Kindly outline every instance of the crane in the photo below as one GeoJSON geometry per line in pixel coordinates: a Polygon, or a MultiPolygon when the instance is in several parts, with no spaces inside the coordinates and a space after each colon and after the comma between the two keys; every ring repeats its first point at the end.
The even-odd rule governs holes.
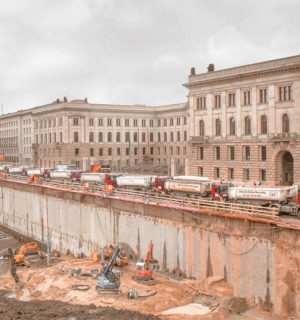
{"type": "Polygon", "coordinates": [[[117,258],[119,251],[123,248],[119,245],[117,245],[115,249],[114,253],[110,260],[108,264],[101,272],[97,280],[97,284],[96,287],[98,291],[104,290],[118,291],[120,286],[120,274],[118,273],[113,272],[113,268],[115,261],[117,258]]]}

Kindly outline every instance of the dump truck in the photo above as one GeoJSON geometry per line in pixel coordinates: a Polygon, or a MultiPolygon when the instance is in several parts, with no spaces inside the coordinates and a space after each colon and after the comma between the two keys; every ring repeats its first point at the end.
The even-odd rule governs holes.
{"type": "Polygon", "coordinates": [[[117,184],[117,186],[120,187],[125,187],[139,189],[147,189],[151,187],[153,183],[153,178],[150,176],[120,176],[116,178],[117,184]]]}
{"type": "Polygon", "coordinates": [[[71,171],[67,170],[63,171],[59,171],[55,170],[51,172],[50,173],[50,178],[55,179],[71,179],[71,171]]]}
{"type": "Polygon", "coordinates": [[[106,173],[82,173],[80,178],[80,182],[83,183],[88,182],[98,184],[105,184],[105,181],[106,173]]]}
{"type": "Polygon", "coordinates": [[[164,188],[165,192],[188,196],[195,195],[201,196],[202,197],[206,197],[210,195],[211,193],[211,182],[207,181],[185,180],[170,180],[172,179],[164,181],[164,188]]]}

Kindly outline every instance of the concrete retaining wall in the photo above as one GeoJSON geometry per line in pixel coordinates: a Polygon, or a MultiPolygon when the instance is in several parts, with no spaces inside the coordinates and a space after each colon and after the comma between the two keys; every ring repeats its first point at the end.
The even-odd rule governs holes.
{"type": "Polygon", "coordinates": [[[116,243],[126,243],[136,254],[140,253],[143,258],[146,254],[150,240],[154,242],[154,257],[159,260],[161,269],[167,272],[177,269],[189,276],[195,276],[205,286],[214,280],[220,280],[233,290],[233,294],[238,297],[246,297],[249,301],[259,303],[266,309],[273,310],[277,313],[291,315],[300,314],[300,290],[299,271],[300,266],[299,245],[299,232],[294,230],[280,229],[269,224],[258,223],[235,219],[188,213],[176,210],[117,200],[109,200],[90,195],[50,190],[44,188],[0,182],[2,197],[0,201],[0,223],[4,226],[46,243],[48,235],[52,248],[63,252],[69,251],[80,251],[87,254],[105,244],[116,243]]]}

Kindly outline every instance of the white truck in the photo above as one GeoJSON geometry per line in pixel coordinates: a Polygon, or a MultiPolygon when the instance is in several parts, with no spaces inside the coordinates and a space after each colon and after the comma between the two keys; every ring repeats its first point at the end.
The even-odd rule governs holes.
{"type": "Polygon", "coordinates": [[[30,175],[38,176],[42,176],[44,173],[44,169],[38,168],[31,168],[27,170],[27,176],[32,176],[30,175]]]}
{"type": "Polygon", "coordinates": [[[203,181],[195,179],[194,180],[172,179],[174,180],[169,179],[171,180],[166,180],[164,184],[164,189],[166,192],[184,195],[188,196],[192,194],[196,194],[202,197],[206,197],[210,195],[211,193],[211,182],[207,181],[203,181]]]}
{"type": "Polygon", "coordinates": [[[55,170],[51,172],[50,173],[50,178],[55,179],[71,179],[71,171],[67,170],[63,171],[57,170],[59,171],[55,170]]]}
{"type": "Polygon", "coordinates": [[[105,181],[106,173],[82,173],[80,178],[80,182],[83,183],[87,182],[101,184],[105,184],[105,181]]]}
{"type": "Polygon", "coordinates": [[[9,175],[10,174],[21,174],[23,170],[23,166],[18,166],[20,167],[12,167],[8,168],[9,175]]]}
{"type": "Polygon", "coordinates": [[[232,201],[241,202],[255,205],[259,205],[278,208],[281,213],[286,213],[300,217],[300,204],[295,203],[291,203],[292,198],[298,198],[298,185],[293,185],[291,186],[287,186],[269,187],[265,186],[245,187],[228,187],[228,199],[232,201]]]}
{"type": "Polygon", "coordinates": [[[146,189],[151,187],[153,183],[153,177],[151,176],[120,176],[116,178],[117,184],[118,187],[122,187],[137,188],[146,189]]]}

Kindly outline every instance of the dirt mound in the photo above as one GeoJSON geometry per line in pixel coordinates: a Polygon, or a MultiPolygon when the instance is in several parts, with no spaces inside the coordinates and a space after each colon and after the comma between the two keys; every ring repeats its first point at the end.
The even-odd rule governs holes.
{"type": "Polygon", "coordinates": [[[102,320],[154,320],[159,318],[151,315],[147,315],[136,312],[125,310],[120,310],[109,307],[97,307],[94,305],[86,305],[88,306],[76,305],[55,301],[32,301],[26,302],[8,298],[4,295],[8,294],[2,291],[0,294],[0,319],[6,320],[10,319],[14,320],[16,319],[27,320],[45,320],[49,319],[66,320],[95,320],[93,319],[102,320]]]}

